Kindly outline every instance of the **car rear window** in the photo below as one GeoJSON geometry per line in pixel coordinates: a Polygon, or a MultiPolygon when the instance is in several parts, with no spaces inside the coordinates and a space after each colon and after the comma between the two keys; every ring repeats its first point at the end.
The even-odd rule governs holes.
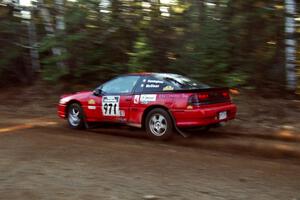
{"type": "Polygon", "coordinates": [[[153,76],[147,77],[144,78],[137,87],[137,91],[150,92],[159,92],[166,91],[179,90],[200,89],[209,88],[209,86],[205,84],[198,82],[194,80],[181,75],[173,74],[154,74],[153,76]]]}
{"type": "Polygon", "coordinates": [[[137,87],[136,91],[151,92],[156,92],[167,91],[165,90],[169,88],[167,87],[168,85],[170,90],[174,90],[174,87],[171,87],[171,84],[163,80],[161,80],[151,76],[152,77],[146,77],[142,79],[137,87]]]}
{"type": "Polygon", "coordinates": [[[166,84],[170,84],[172,86],[177,90],[197,89],[204,89],[209,88],[211,87],[205,84],[187,77],[181,75],[175,74],[155,74],[154,77],[165,82],[166,84]]]}

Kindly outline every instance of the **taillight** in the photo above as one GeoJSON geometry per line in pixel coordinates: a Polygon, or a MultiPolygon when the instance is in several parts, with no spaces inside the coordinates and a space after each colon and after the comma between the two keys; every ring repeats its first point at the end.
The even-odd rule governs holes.
{"type": "Polygon", "coordinates": [[[193,94],[189,97],[188,102],[188,109],[193,109],[193,106],[198,106],[207,104],[222,103],[230,101],[230,96],[229,91],[223,89],[221,90],[213,90],[200,92],[196,94],[193,94]]]}
{"type": "Polygon", "coordinates": [[[209,98],[209,94],[207,93],[200,93],[198,96],[200,101],[203,101],[208,99],[209,98]]]}
{"type": "Polygon", "coordinates": [[[188,101],[188,105],[196,106],[198,105],[202,102],[207,101],[209,97],[209,94],[207,93],[201,93],[197,94],[194,94],[189,97],[188,101]]]}
{"type": "Polygon", "coordinates": [[[199,99],[197,95],[195,94],[194,94],[190,96],[188,100],[188,105],[192,105],[192,106],[200,104],[199,103],[199,99]]]}
{"type": "Polygon", "coordinates": [[[222,96],[227,99],[231,98],[230,97],[229,92],[225,91],[223,93],[222,91],[222,96]]]}

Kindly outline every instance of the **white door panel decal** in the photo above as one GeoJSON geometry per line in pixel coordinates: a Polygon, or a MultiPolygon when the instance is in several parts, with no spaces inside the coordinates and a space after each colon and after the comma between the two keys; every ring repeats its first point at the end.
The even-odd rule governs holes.
{"type": "Polygon", "coordinates": [[[135,95],[134,98],[134,104],[138,104],[139,103],[140,95],[135,95]]]}
{"type": "Polygon", "coordinates": [[[156,99],[157,95],[155,94],[142,94],[140,97],[140,102],[143,104],[147,104],[147,103],[156,101],[156,99]]]}
{"type": "Polygon", "coordinates": [[[122,116],[123,113],[120,112],[120,96],[103,96],[102,101],[102,110],[103,116],[122,116]]]}

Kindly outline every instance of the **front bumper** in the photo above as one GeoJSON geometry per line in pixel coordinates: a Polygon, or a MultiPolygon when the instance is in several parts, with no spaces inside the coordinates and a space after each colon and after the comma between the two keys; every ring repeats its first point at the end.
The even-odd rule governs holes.
{"type": "Polygon", "coordinates": [[[58,104],[57,107],[57,112],[58,116],[62,118],[66,118],[66,114],[65,109],[66,111],[66,105],[64,104],[58,104]]]}
{"type": "Polygon", "coordinates": [[[235,105],[231,103],[227,104],[219,104],[209,105],[189,110],[190,109],[180,110],[176,110],[172,111],[172,113],[175,119],[177,127],[190,127],[205,126],[210,125],[217,124],[221,122],[225,122],[234,119],[236,116],[237,109],[236,105],[235,105]],[[220,112],[224,111],[228,112],[227,113],[227,118],[220,121],[218,117],[220,112]]]}

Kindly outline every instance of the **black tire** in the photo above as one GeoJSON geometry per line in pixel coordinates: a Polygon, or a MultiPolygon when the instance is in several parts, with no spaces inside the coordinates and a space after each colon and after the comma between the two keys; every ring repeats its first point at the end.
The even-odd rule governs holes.
{"type": "Polygon", "coordinates": [[[159,140],[166,140],[170,139],[173,135],[173,123],[172,119],[170,115],[166,110],[159,108],[155,108],[148,113],[145,120],[145,126],[147,135],[152,139],[159,140]]]}
{"type": "Polygon", "coordinates": [[[85,125],[84,116],[83,110],[80,104],[76,103],[72,103],[72,104],[68,106],[67,113],[67,117],[68,123],[70,128],[75,129],[85,129],[85,125]],[[75,113],[78,114],[77,118],[75,117],[75,113]]]}

